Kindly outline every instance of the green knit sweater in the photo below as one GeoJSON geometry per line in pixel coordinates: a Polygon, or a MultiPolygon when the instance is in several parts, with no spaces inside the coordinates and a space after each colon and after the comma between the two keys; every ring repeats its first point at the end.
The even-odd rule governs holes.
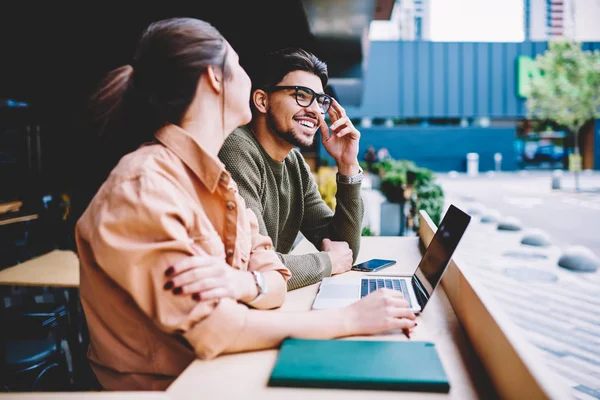
{"type": "Polygon", "coordinates": [[[247,205],[257,216],[261,234],[270,236],[281,260],[292,273],[292,277],[288,282],[288,291],[318,282],[324,277],[331,275],[331,261],[326,251],[304,255],[288,255],[299,231],[320,250],[324,237],[334,241],[344,241],[348,243],[356,260],[359,249],[363,211],[363,204],[360,194],[360,184],[338,184],[335,214],[321,198],[316,182],[300,152],[293,149],[282,163],[272,160],[247,127],[239,127],[226,139],[219,156],[238,185],[240,193],[247,205]]]}

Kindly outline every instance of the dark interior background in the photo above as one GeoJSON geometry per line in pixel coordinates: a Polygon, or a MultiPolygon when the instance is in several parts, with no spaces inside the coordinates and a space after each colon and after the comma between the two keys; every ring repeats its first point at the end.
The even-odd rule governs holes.
{"type": "Polygon", "coordinates": [[[257,55],[286,46],[299,46],[322,56],[312,35],[300,0],[277,0],[245,1],[241,0],[192,1],[140,2],[112,2],[4,1],[0,3],[0,101],[8,99],[29,103],[27,110],[3,110],[4,114],[19,113],[26,114],[24,118],[40,122],[43,156],[43,177],[40,190],[68,191],[85,183],[87,173],[93,168],[87,134],[81,130],[80,118],[86,99],[106,72],[131,60],[135,45],[142,31],[150,22],[160,19],[179,16],[196,17],[210,22],[221,31],[240,55],[242,66],[250,72],[256,67],[257,55]]]}

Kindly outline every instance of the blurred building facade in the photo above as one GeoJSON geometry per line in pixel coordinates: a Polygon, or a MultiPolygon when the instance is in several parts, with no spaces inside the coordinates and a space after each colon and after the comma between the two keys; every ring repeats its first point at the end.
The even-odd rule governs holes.
{"type": "Polygon", "coordinates": [[[385,21],[375,21],[371,24],[370,31],[371,38],[375,40],[430,40],[430,0],[396,0],[390,19],[385,21]]]}
{"type": "Polygon", "coordinates": [[[596,0],[524,0],[525,14],[525,40],[542,41],[564,36],[579,41],[600,41],[600,25],[597,20],[600,15],[600,1],[596,0]]]}
{"type": "MultiPolygon", "coordinates": [[[[370,146],[387,148],[395,159],[412,159],[420,165],[439,171],[466,170],[466,153],[478,152],[481,171],[495,170],[494,155],[502,154],[502,170],[516,170],[522,168],[568,168],[567,159],[574,146],[572,135],[550,122],[529,121],[522,87],[528,78],[528,66],[535,57],[548,49],[548,41],[559,36],[570,36],[577,40],[588,38],[593,40],[583,43],[584,50],[600,50],[600,24],[588,22],[589,16],[600,15],[600,0],[523,0],[525,11],[522,16],[527,40],[518,42],[450,42],[429,40],[431,7],[437,5],[433,0],[398,0],[385,30],[384,24],[372,31],[361,105],[346,107],[347,113],[361,128],[361,154],[370,146]]],[[[600,169],[600,123],[586,125],[580,135],[584,169],[600,169]]],[[[319,154],[327,156],[322,148],[319,154]]]]}
{"type": "MultiPolygon", "coordinates": [[[[564,36],[580,41],[593,42],[600,41],[600,26],[597,22],[600,15],[600,0],[522,0],[523,9],[523,28],[525,41],[545,41],[564,36]]],[[[390,19],[383,21],[375,21],[372,25],[371,38],[375,40],[433,40],[431,28],[432,24],[432,9],[441,6],[440,0],[396,0],[390,19]]],[[[471,0],[464,0],[456,3],[456,8],[468,8],[471,0]]],[[[468,9],[464,9],[464,18],[471,19],[476,18],[477,13],[471,14],[468,9]]],[[[483,32],[474,32],[472,41],[477,41],[483,32]]]]}
{"type": "MultiPolygon", "coordinates": [[[[499,152],[503,155],[502,170],[513,170],[527,166],[527,161],[540,161],[542,167],[558,168],[573,146],[565,132],[546,133],[547,127],[531,126],[527,118],[526,99],[520,95],[519,85],[527,71],[522,71],[523,65],[518,61],[523,57],[532,58],[548,49],[548,42],[496,43],[460,43],[417,41],[373,41],[371,45],[361,106],[346,106],[347,114],[362,127],[361,154],[368,146],[387,147],[394,158],[407,158],[438,171],[466,170],[466,153],[476,152],[480,153],[481,170],[494,169],[493,155],[499,152]],[[552,154],[535,154],[536,149],[532,149],[534,138],[541,151],[546,152],[551,148],[552,154]]],[[[583,131],[580,144],[584,157],[584,169],[600,169],[600,123],[583,131]]],[[[583,43],[584,50],[600,50],[600,42],[583,43]]]]}

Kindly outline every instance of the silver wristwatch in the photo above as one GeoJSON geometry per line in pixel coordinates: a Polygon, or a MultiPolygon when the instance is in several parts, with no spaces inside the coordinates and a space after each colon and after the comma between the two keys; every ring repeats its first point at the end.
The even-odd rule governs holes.
{"type": "Polygon", "coordinates": [[[258,293],[258,294],[253,300],[249,302],[250,305],[258,301],[264,297],[267,293],[268,290],[267,283],[262,273],[257,271],[250,271],[254,278],[258,293]]]}
{"type": "Polygon", "coordinates": [[[351,176],[347,176],[339,174],[339,171],[336,175],[336,183],[353,184],[362,182],[363,178],[363,172],[362,168],[359,167],[359,172],[356,174],[351,176]]]}

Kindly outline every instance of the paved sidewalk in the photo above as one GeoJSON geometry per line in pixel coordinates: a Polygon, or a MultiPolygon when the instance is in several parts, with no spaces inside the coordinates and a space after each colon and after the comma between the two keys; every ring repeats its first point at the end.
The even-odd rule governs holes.
{"type": "MultiPolygon", "coordinates": [[[[479,216],[475,215],[457,250],[457,255],[476,277],[484,290],[488,290],[497,301],[497,305],[507,313],[515,324],[522,329],[523,335],[537,348],[542,359],[563,378],[572,389],[573,399],[600,399],[600,273],[575,273],[558,266],[561,250],[558,246],[538,247],[523,245],[519,243],[527,230],[515,232],[497,230],[497,224],[482,223],[479,216]]],[[[452,203],[464,210],[469,210],[469,201],[447,197],[447,204],[452,203]]]]}
{"type": "Polygon", "coordinates": [[[600,219],[600,173],[582,174],[580,181],[582,192],[575,192],[573,176],[566,174],[561,178],[562,190],[553,190],[551,185],[552,173],[548,171],[536,171],[525,173],[504,173],[491,176],[484,174],[477,177],[469,177],[463,174],[453,177],[449,174],[438,174],[438,180],[443,185],[445,195],[460,199],[472,198],[474,202],[481,203],[485,208],[498,210],[503,217],[513,216],[519,219],[525,227],[542,229],[550,236],[553,243],[565,249],[571,246],[586,246],[600,258],[600,237],[597,232],[597,225],[600,219]]]}

